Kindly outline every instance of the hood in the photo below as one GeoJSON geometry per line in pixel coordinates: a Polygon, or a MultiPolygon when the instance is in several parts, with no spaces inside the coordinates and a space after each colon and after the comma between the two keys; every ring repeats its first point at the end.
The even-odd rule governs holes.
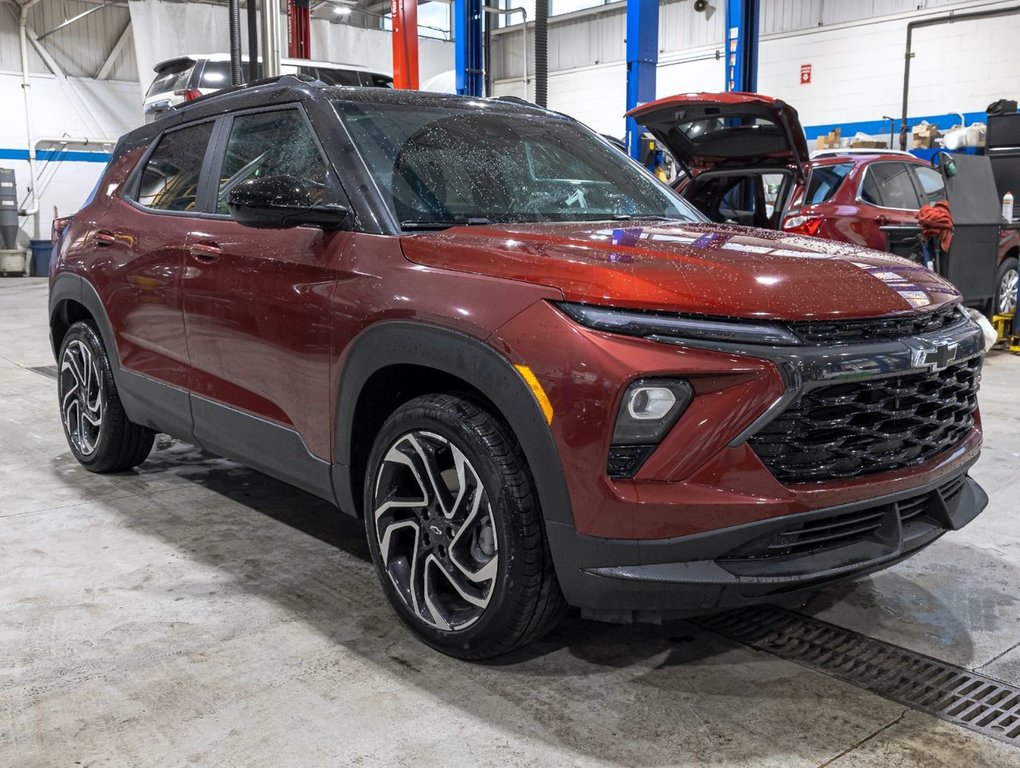
{"type": "Polygon", "coordinates": [[[785,320],[859,318],[926,311],[959,299],[959,293],[951,284],[919,265],[893,256],[851,245],[784,233],[715,224],[675,223],[623,227],[599,222],[590,223],[470,226],[401,237],[405,257],[418,264],[538,284],[559,290],[567,301],[715,316],[785,320]]]}
{"type": "Polygon", "coordinates": [[[653,134],[687,170],[713,170],[730,167],[767,166],[786,166],[803,176],[810,158],[806,139],[795,108],[783,102],[763,95],[744,93],[687,93],[668,97],[634,108],[627,114],[653,134]]]}

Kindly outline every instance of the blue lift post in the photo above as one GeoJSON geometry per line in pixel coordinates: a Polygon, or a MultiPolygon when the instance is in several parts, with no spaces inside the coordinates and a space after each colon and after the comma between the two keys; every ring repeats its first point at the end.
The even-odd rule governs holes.
{"type": "Polygon", "coordinates": [[[760,0],[726,0],[725,12],[726,80],[726,91],[757,92],[757,74],[759,34],[760,0]]]}
{"type": "MultiPolygon", "coordinates": [[[[628,111],[642,104],[652,101],[656,98],[656,71],[658,54],[659,0],[627,0],[627,28],[626,51],[627,64],[626,107],[628,111]]],[[[633,118],[626,118],[626,142],[630,155],[639,160],[641,130],[633,118]]]]}
{"type": "Polygon", "coordinates": [[[454,25],[456,88],[457,94],[479,97],[483,96],[484,76],[483,45],[484,40],[482,0],[454,0],[454,25]]]}

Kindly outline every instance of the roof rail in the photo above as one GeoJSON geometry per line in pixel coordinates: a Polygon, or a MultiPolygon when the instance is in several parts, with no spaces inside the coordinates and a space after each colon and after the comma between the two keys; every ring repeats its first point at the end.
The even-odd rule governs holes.
{"type": "Polygon", "coordinates": [[[826,157],[850,155],[868,155],[883,154],[904,155],[914,157],[910,152],[901,150],[885,148],[849,148],[840,148],[826,149],[813,151],[810,155],[811,159],[822,157],[826,157]]]}

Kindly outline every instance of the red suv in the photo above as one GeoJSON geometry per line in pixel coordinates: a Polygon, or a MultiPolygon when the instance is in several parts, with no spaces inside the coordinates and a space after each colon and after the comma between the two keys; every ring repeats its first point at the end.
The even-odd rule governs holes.
{"type": "Polygon", "coordinates": [[[889,255],[799,236],[709,223],[638,166],[573,120],[523,103],[326,85],[288,77],[203,98],[122,138],[94,196],[62,231],[51,281],[50,321],[59,374],[59,409],[72,453],[90,471],[124,471],[144,461],[160,431],[245,463],[332,502],[348,514],[362,517],[382,587],[400,618],[433,648],[467,659],[501,654],[542,634],[570,604],[596,618],[626,620],[717,610],[804,590],[888,566],[977,516],[988,499],[967,473],[979,454],[981,435],[977,407],[983,334],[960,308],[956,289],[928,271],[889,255]]]}
{"type": "MultiPolygon", "coordinates": [[[[946,199],[945,185],[940,172],[912,154],[877,150],[827,150],[811,155],[795,108],[765,95],[746,93],[691,93],[672,96],[642,105],[629,113],[667,148],[683,172],[676,185],[677,192],[711,220],[787,231],[889,251],[889,238],[883,226],[917,227],[919,207],[946,199]]],[[[991,312],[1010,312],[1015,304],[1020,238],[1015,230],[1001,232],[991,312]]]]}

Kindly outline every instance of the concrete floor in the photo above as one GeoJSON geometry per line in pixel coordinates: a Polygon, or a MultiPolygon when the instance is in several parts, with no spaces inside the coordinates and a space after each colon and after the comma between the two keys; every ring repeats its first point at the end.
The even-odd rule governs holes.
{"type": "MultiPolygon", "coordinates": [[[[79,468],[68,452],[56,415],[55,382],[25,368],[53,364],[47,342],[44,280],[0,280],[0,457],[0,766],[497,766],[949,766],[1020,766],[1020,751],[797,665],[728,641],[684,622],[665,627],[615,627],[571,619],[529,652],[496,665],[471,665],[442,657],[415,641],[389,612],[368,561],[361,528],[320,501],[250,470],[165,438],[140,470],[120,476],[95,476],[79,468]]],[[[993,352],[986,365],[981,399],[986,430],[986,450],[974,473],[992,497],[989,509],[964,531],[948,535],[914,559],[866,580],[825,591],[804,610],[820,618],[1020,685],[1020,539],[1013,479],[1020,449],[1020,358],[993,352]]]]}

